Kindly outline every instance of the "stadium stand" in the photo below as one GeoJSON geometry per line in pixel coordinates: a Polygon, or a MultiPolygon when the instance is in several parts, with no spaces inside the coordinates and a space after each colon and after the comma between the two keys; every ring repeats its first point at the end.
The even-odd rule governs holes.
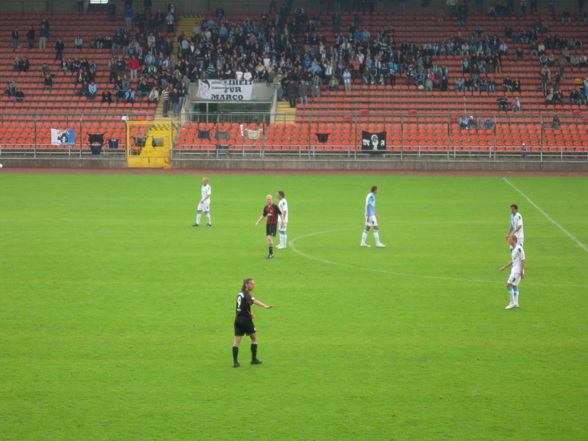
{"type": "MultiPolygon", "coordinates": [[[[375,131],[386,130],[389,134],[388,145],[395,149],[440,150],[456,146],[482,152],[490,148],[523,150],[522,144],[568,151],[584,151],[587,140],[583,103],[569,103],[567,92],[582,83],[586,64],[568,69],[559,86],[564,92],[564,102],[547,106],[541,89],[539,57],[535,52],[537,43],[548,42],[549,52],[558,57],[570,47],[572,54],[581,57],[583,53],[581,37],[585,24],[580,14],[572,14],[571,23],[562,24],[551,14],[537,14],[524,17],[491,17],[477,13],[469,15],[467,29],[457,27],[457,17],[439,22],[434,13],[380,13],[361,16],[361,29],[371,33],[370,43],[379,40],[378,32],[392,38],[396,47],[417,58],[428,50],[434,67],[443,68],[448,79],[447,90],[440,90],[438,76],[431,91],[419,85],[419,81],[407,74],[406,65],[399,68],[393,86],[389,78],[364,81],[356,68],[351,93],[341,89],[332,92],[324,79],[320,98],[309,98],[309,104],[297,104],[295,124],[273,124],[268,126],[265,147],[271,149],[296,149],[304,148],[323,149],[360,148],[359,126],[375,131]],[[487,70],[479,76],[495,85],[490,89],[485,81],[469,90],[456,90],[456,81],[463,77],[467,80],[474,74],[462,71],[462,60],[478,50],[485,38],[507,42],[508,47],[502,55],[500,69],[487,70]],[[430,48],[461,40],[468,44],[470,34],[476,36],[463,53],[459,48],[445,53],[437,50],[433,53],[430,48]],[[556,131],[548,127],[554,111],[569,122],[556,131]],[[477,122],[476,127],[461,128],[458,121],[465,114],[477,122]],[[314,139],[318,129],[332,134],[326,142],[320,143],[314,139]],[[506,77],[514,78],[520,85],[513,90],[502,85],[506,77]],[[516,97],[522,103],[520,111],[512,112],[511,103],[516,97]],[[507,107],[501,112],[499,100],[505,96],[508,101],[507,107]],[[551,29],[537,32],[540,26],[551,29]]],[[[334,32],[327,14],[318,14],[310,19],[314,23],[321,23],[317,47],[323,38],[326,53],[332,47],[338,48],[337,39],[348,32],[334,32]]],[[[340,29],[352,29],[358,15],[348,12],[341,15],[340,29]]],[[[224,18],[230,23],[239,24],[249,19],[249,14],[232,12],[224,18]]],[[[190,136],[182,136],[179,141],[183,148],[208,148],[211,143],[190,143],[190,136]]],[[[237,128],[234,124],[231,144],[236,148],[247,140],[239,139],[237,128]]],[[[297,42],[308,49],[307,34],[298,36],[297,42]]]]}
{"type": "MultiPolygon", "coordinates": [[[[545,13],[507,17],[469,12],[466,26],[458,16],[441,18],[436,12],[390,12],[366,14],[344,11],[339,24],[332,24],[332,14],[314,13],[299,23],[297,17],[290,15],[290,40],[274,61],[282,56],[282,86],[289,81],[311,80],[312,57],[305,57],[310,51],[318,61],[322,78],[320,97],[309,96],[307,104],[297,104],[293,120],[271,118],[266,122],[244,124],[236,118],[219,118],[219,123],[199,122],[202,116],[187,106],[172,149],[179,152],[244,151],[300,152],[306,150],[345,153],[362,149],[363,132],[386,132],[388,149],[394,151],[443,152],[461,150],[469,152],[517,151],[540,149],[556,152],[588,152],[586,103],[580,99],[572,102],[567,94],[576,87],[585,95],[586,61],[583,44],[585,24],[583,15],[571,13],[570,22],[562,23],[559,16],[545,13]],[[542,87],[540,57],[543,43],[553,77],[548,84],[563,91],[563,101],[548,104],[542,87]],[[336,59],[333,75],[341,81],[343,68],[349,66],[353,73],[351,91],[332,90],[324,73],[325,59],[336,59]],[[382,67],[374,73],[357,55],[368,50],[395,53],[394,60],[382,60],[382,67]],[[504,85],[507,76],[519,82],[521,89],[504,85]],[[513,111],[510,104],[515,97],[521,100],[521,111],[513,111]],[[355,34],[346,52],[343,37],[355,34]],[[484,72],[473,71],[473,64],[487,64],[484,72]],[[505,108],[499,107],[502,96],[509,100],[505,108]],[[551,124],[555,114],[561,122],[556,127],[551,124]],[[467,125],[459,123],[464,117],[469,120],[467,125]],[[559,64],[559,58],[565,58],[567,63],[559,64]],[[561,70],[564,76],[554,80],[561,70]],[[495,61],[501,51],[500,63],[495,61]],[[396,72],[391,76],[389,66],[396,72]]],[[[111,17],[104,11],[79,14],[65,12],[49,16],[51,35],[46,49],[28,48],[23,38],[17,51],[8,40],[0,46],[0,74],[8,90],[11,80],[26,93],[24,102],[16,102],[10,91],[4,94],[0,105],[2,148],[70,149],[52,144],[51,129],[76,129],[78,143],[86,150],[88,133],[104,133],[105,139],[118,139],[123,149],[126,137],[124,117],[147,121],[159,117],[162,105],[142,99],[101,102],[101,93],[108,89],[115,95],[110,76],[111,40],[101,48],[97,41],[110,40],[126,26],[122,15],[111,17]],[[97,97],[91,100],[85,95],[74,71],[63,72],[52,44],[60,37],[65,42],[64,61],[78,58],[96,66],[97,97]],[[29,59],[29,70],[15,69],[16,57],[29,59]],[[48,88],[40,72],[45,64],[53,80],[48,88]],[[82,50],[73,47],[77,38],[83,40],[82,50]]],[[[212,42],[219,34],[214,10],[204,17],[186,16],[175,35],[162,24],[154,29],[162,41],[172,39],[176,43],[177,65],[193,82],[207,75],[207,61],[197,69],[181,49],[182,34],[188,41],[193,24],[200,28],[195,41],[200,44],[210,29],[212,42]]],[[[45,13],[5,13],[0,20],[0,31],[7,36],[16,25],[23,35],[30,26],[38,27],[45,13]]],[[[248,26],[258,26],[261,17],[250,18],[250,13],[231,11],[222,17],[228,28],[247,31],[248,26]]],[[[130,41],[135,34],[143,45],[149,30],[136,20],[129,32],[130,41]]],[[[143,53],[138,79],[128,80],[135,90],[146,70],[143,53]]],[[[283,37],[285,26],[267,27],[277,40],[283,37]]],[[[130,76],[126,59],[120,74],[130,76]]],[[[164,89],[156,79],[150,79],[149,85],[164,89]]],[[[246,49],[254,53],[255,43],[247,41],[246,49]]],[[[215,59],[214,50],[208,50],[208,55],[215,59]]],[[[250,59],[255,74],[255,62],[260,60],[250,59]]],[[[258,81],[269,81],[260,74],[258,81]]]]}
{"type": "Polygon", "coordinates": [[[133,102],[102,102],[101,93],[107,90],[116,93],[109,81],[109,62],[112,56],[108,41],[123,27],[120,19],[112,19],[105,11],[81,14],[65,12],[48,16],[43,13],[4,13],[0,22],[0,32],[8,33],[17,26],[21,29],[29,29],[32,25],[36,30],[36,37],[32,48],[22,39],[18,50],[7,44],[0,45],[0,77],[6,81],[4,89],[13,81],[26,93],[24,103],[16,102],[5,90],[0,105],[2,123],[0,133],[3,148],[32,148],[62,150],[71,150],[79,145],[84,149],[90,149],[86,141],[89,133],[105,133],[105,138],[121,140],[117,148],[124,148],[125,125],[120,116],[131,115],[138,119],[153,118],[156,105],[144,100],[133,102]],[[94,78],[97,88],[97,95],[93,100],[81,94],[83,83],[77,80],[79,64],[96,65],[94,78]],[[75,145],[52,145],[51,140],[51,128],[78,130],[75,145]],[[50,36],[46,48],[39,48],[39,36],[40,22],[48,19],[50,36]],[[64,44],[63,60],[70,65],[66,72],[56,57],[54,45],[60,38],[64,44]],[[31,65],[27,71],[18,70],[15,60],[26,58],[31,65]],[[47,89],[43,80],[44,72],[52,79],[52,87],[47,89]],[[84,42],[81,49],[74,48],[74,41],[79,38],[84,42]],[[97,47],[97,41],[107,41],[102,48],[97,47]]]}

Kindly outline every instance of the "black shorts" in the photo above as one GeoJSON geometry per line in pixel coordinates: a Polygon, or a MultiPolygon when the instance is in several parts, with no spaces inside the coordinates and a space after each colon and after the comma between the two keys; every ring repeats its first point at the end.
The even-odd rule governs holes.
{"type": "Polygon", "coordinates": [[[267,224],[266,227],[266,236],[270,236],[274,237],[276,236],[277,228],[277,224],[267,224]]]}
{"type": "Polygon", "coordinates": [[[251,318],[246,317],[236,316],[234,324],[234,328],[235,336],[250,335],[256,333],[255,327],[251,318]]]}

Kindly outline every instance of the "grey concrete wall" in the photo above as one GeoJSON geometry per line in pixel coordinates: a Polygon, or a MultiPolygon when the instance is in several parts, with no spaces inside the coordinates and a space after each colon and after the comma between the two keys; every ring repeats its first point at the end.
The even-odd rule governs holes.
{"type": "MultiPolygon", "coordinates": [[[[271,171],[317,171],[334,172],[339,171],[376,172],[396,171],[433,172],[445,171],[450,172],[461,172],[465,171],[480,172],[533,172],[588,173],[588,162],[558,161],[528,161],[524,159],[498,162],[463,160],[446,161],[442,160],[348,160],[336,158],[326,159],[317,159],[274,158],[270,159],[214,159],[176,160],[172,161],[172,169],[187,170],[192,169],[207,170],[256,171],[264,172],[271,171]]],[[[126,160],[118,160],[91,158],[85,159],[6,159],[0,157],[0,161],[5,169],[25,168],[118,170],[127,169],[126,160]]]]}
{"type": "Polygon", "coordinates": [[[261,171],[284,170],[339,171],[364,171],[368,172],[381,171],[398,171],[402,170],[428,172],[449,171],[469,171],[492,172],[496,171],[513,172],[521,171],[528,172],[583,172],[588,173],[588,162],[544,162],[512,161],[498,162],[476,161],[432,161],[428,160],[408,161],[392,160],[388,161],[368,160],[350,160],[326,159],[300,160],[291,159],[225,160],[208,159],[194,160],[179,160],[173,161],[173,168],[179,169],[244,170],[257,170],[261,171]]]}
{"type": "Polygon", "coordinates": [[[25,168],[76,169],[127,169],[127,164],[126,160],[92,159],[10,159],[0,158],[0,162],[3,166],[3,168],[25,168]]]}

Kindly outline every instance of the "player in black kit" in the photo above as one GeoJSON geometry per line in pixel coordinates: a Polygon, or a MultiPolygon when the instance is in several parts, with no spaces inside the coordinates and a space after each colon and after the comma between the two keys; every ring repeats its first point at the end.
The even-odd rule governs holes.
{"type": "Polygon", "coordinates": [[[251,339],[251,347],[252,359],[251,364],[262,364],[261,360],[257,359],[257,343],[256,330],[253,321],[254,315],[251,311],[251,305],[255,304],[267,309],[273,308],[273,305],[266,305],[250,295],[255,286],[254,279],[249,278],[244,280],[241,291],[238,293],[236,301],[236,315],[234,323],[234,341],[232,349],[234,367],[240,367],[238,360],[239,346],[243,335],[249,335],[251,339]]]}
{"type": "Polygon", "coordinates": [[[271,195],[267,195],[266,198],[267,205],[263,208],[262,214],[258,220],[255,224],[256,228],[263,218],[266,217],[267,221],[266,230],[266,238],[267,236],[269,254],[265,257],[269,259],[273,257],[273,239],[276,235],[278,219],[278,215],[282,218],[282,222],[286,223],[282,213],[277,205],[273,203],[273,199],[271,195]]]}

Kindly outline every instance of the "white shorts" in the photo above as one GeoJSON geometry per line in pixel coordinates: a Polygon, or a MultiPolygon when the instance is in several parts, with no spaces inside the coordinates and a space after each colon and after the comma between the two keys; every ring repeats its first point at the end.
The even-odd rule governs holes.
{"type": "Polygon", "coordinates": [[[374,227],[378,226],[376,216],[370,216],[366,221],[365,226],[370,227],[374,227]]]}
{"type": "Polygon", "coordinates": [[[286,231],[287,223],[285,226],[283,223],[280,217],[278,220],[278,229],[280,232],[284,232],[286,231]]]}
{"type": "Polygon", "coordinates": [[[524,247],[524,235],[523,237],[517,236],[516,235],[517,239],[517,244],[518,244],[522,247],[524,247]]]}
{"type": "Polygon", "coordinates": [[[508,279],[507,283],[513,286],[518,287],[519,284],[521,279],[519,270],[515,273],[511,271],[511,273],[508,279]]]}
{"type": "Polygon", "coordinates": [[[209,210],[209,203],[207,202],[203,203],[199,203],[197,210],[197,211],[201,211],[208,212],[209,210]]]}

